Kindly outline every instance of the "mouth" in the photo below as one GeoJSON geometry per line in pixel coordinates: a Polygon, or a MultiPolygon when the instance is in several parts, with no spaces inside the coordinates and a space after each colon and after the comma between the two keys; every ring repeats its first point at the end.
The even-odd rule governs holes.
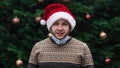
{"type": "Polygon", "coordinates": [[[56,37],[56,38],[61,39],[65,36],[65,32],[63,31],[55,31],[54,34],[56,37]]]}
{"type": "Polygon", "coordinates": [[[64,35],[64,33],[56,33],[58,37],[59,36],[60,37],[64,35]]]}

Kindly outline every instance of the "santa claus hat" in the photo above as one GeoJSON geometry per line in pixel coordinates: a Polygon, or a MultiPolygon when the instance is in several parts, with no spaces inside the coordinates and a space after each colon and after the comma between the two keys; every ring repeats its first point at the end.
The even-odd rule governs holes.
{"type": "Polygon", "coordinates": [[[70,11],[65,5],[57,3],[58,4],[51,4],[49,5],[45,8],[43,18],[40,23],[42,24],[40,25],[44,25],[47,24],[47,27],[50,32],[50,27],[54,24],[52,23],[56,23],[54,22],[58,20],[58,19],[62,19],[61,18],[66,20],[70,23],[71,27],[71,32],[73,30],[76,24],[76,21],[73,15],[70,11]]]}

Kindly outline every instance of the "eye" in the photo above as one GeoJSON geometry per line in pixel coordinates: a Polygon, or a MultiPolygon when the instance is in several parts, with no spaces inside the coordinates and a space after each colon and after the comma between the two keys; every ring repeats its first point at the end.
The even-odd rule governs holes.
{"type": "Polygon", "coordinates": [[[69,25],[68,22],[63,22],[62,25],[69,25]]]}
{"type": "Polygon", "coordinates": [[[60,23],[56,22],[52,25],[60,25],[58,24],[60,23]]]}

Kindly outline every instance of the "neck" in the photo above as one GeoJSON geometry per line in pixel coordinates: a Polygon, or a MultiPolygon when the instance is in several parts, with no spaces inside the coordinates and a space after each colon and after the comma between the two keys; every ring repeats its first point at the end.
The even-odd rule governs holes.
{"type": "Polygon", "coordinates": [[[52,41],[58,45],[62,45],[67,43],[71,38],[70,36],[65,36],[65,37],[61,39],[57,39],[53,34],[50,38],[52,41]]]}

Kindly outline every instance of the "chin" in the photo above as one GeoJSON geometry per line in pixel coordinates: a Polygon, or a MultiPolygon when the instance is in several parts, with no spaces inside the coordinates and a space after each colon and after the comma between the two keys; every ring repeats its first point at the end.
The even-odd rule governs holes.
{"type": "Polygon", "coordinates": [[[56,36],[57,39],[63,39],[64,37],[63,36],[59,37],[61,36],[56,36]]]}

